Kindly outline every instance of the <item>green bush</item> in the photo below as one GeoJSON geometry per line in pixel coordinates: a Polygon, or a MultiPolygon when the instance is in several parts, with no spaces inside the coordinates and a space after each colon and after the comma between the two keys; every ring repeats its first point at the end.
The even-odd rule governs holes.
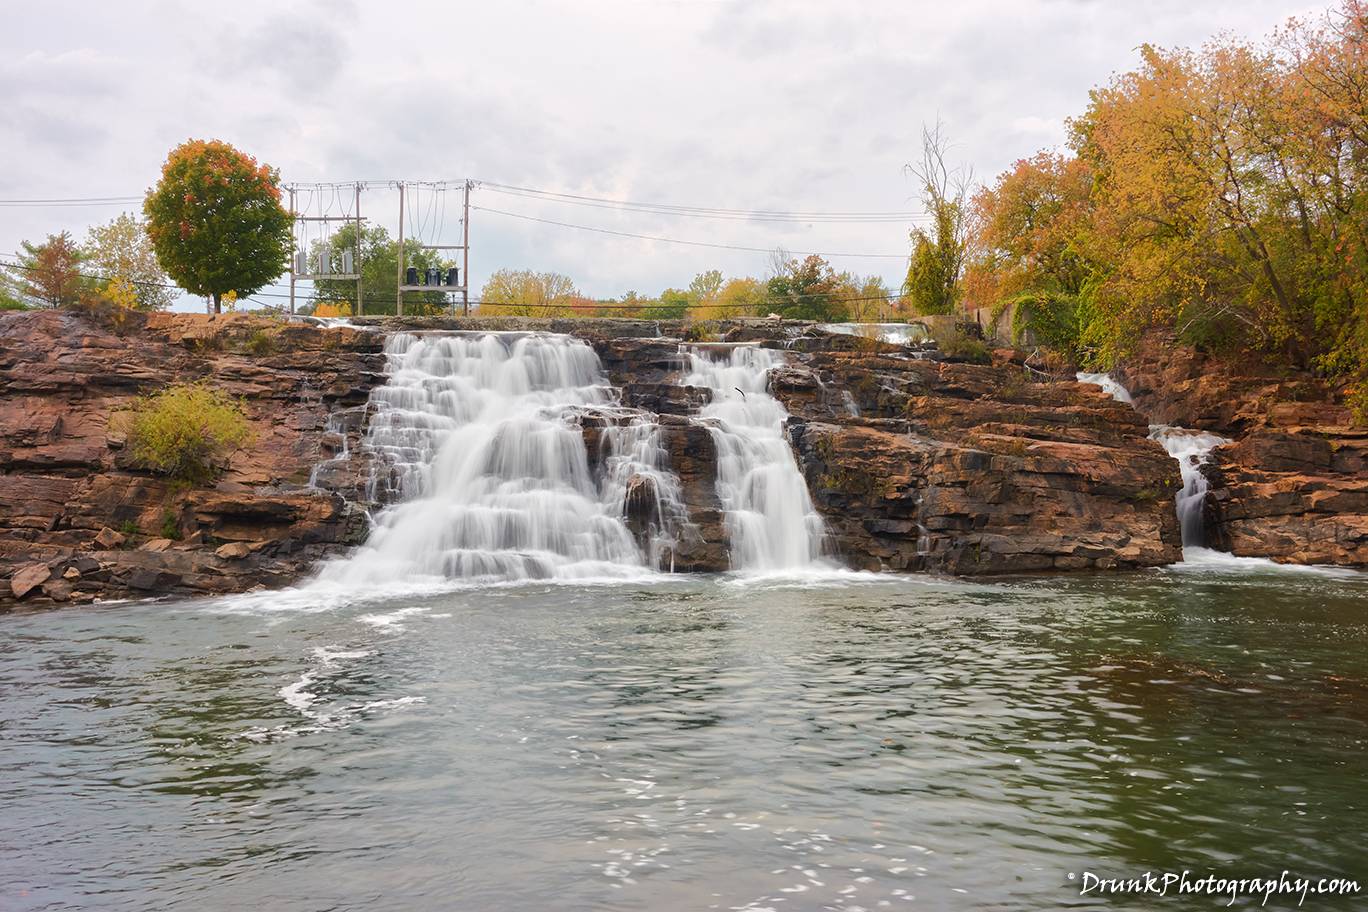
{"type": "Polygon", "coordinates": [[[213,480],[223,469],[234,452],[251,440],[252,433],[240,405],[225,394],[201,384],[183,384],[170,387],[158,393],[140,398],[134,406],[128,434],[128,444],[132,458],[147,468],[186,483],[201,484],[213,480]]]}
{"type": "Polygon", "coordinates": [[[937,347],[948,359],[980,364],[987,364],[991,362],[990,350],[982,340],[974,338],[964,333],[956,331],[942,339],[937,339],[937,347]]]}

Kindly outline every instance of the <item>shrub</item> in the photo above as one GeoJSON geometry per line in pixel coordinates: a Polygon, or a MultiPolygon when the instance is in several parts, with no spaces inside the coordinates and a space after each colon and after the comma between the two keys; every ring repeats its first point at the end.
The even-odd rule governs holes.
{"type": "Polygon", "coordinates": [[[948,335],[943,339],[937,339],[937,346],[947,359],[980,364],[987,364],[991,362],[991,357],[989,349],[983,341],[957,331],[948,335]]]}
{"type": "Polygon", "coordinates": [[[134,407],[127,443],[133,460],[152,470],[189,484],[200,484],[213,480],[225,467],[232,454],[251,439],[251,430],[239,404],[223,393],[201,384],[181,384],[139,399],[134,407]]]}

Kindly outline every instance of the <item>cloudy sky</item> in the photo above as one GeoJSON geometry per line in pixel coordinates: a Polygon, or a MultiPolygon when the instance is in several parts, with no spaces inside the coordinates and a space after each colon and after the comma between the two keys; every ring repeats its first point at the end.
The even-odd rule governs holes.
{"type": "MultiPolygon", "coordinates": [[[[1089,88],[1134,65],[1139,44],[1191,45],[1221,31],[1262,36],[1292,15],[1317,14],[1323,7],[1282,0],[1152,0],[1144,4],[1095,0],[1013,0],[1009,2],[607,2],[369,3],[236,0],[232,3],[44,1],[40,4],[7,3],[0,52],[0,199],[139,196],[152,184],[168,148],[189,137],[224,139],[279,168],[285,182],[465,178],[594,197],[733,209],[828,212],[916,210],[916,189],[903,167],[917,156],[921,126],[939,118],[952,141],[952,156],[987,179],[1021,156],[1062,143],[1065,118],[1085,107],[1089,88]]],[[[714,244],[893,257],[831,257],[838,268],[883,275],[896,288],[903,270],[908,223],[843,224],[685,218],[529,199],[484,188],[473,195],[471,266],[474,288],[499,267],[560,271],[594,297],[682,286],[698,271],[717,267],[728,275],[765,274],[766,254],[632,239],[513,218],[492,209],[577,225],[714,244]]],[[[0,207],[0,252],[62,228],[77,232],[135,206],[0,207]]],[[[453,244],[459,228],[454,194],[441,220],[439,199],[419,201],[427,241],[453,244]]],[[[363,196],[364,213],[394,231],[397,196],[378,187],[363,196]]]]}

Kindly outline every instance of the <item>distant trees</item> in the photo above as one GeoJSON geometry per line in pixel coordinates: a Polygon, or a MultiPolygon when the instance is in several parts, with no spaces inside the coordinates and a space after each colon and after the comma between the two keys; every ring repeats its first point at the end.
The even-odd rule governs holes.
{"type": "Polygon", "coordinates": [[[281,202],[278,172],[222,141],[191,140],[173,149],[164,164],[161,178],[143,202],[148,228],[159,263],[176,282],[191,293],[210,297],[215,312],[221,312],[223,296],[230,291],[244,298],[282,274],[291,248],[291,219],[281,202]]]}
{"type": "Polygon", "coordinates": [[[175,300],[176,294],[159,262],[143,221],[128,213],[123,213],[108,223],[89,228],[82,253],[93,271],[103,278],[105,295],[115,303],[143,310],[160,310],[169,307],[175,300]]]}
{"type": "Polygon", "coordinates": [[[570,277],[558,273],[521,270],[500,269],[491,275],[480,294],[481,306],[489,306],[493,315],[534,316],[551,316],[566,310],[581,298],[570,277]]]}
{"type": "Polygon", "coordinates": [[[801,260],[794,258],[778,265],[776,274],[768,280],[766,288],[766,306],[773,312],[787,318],[839,322],[849,318],[848,300],[849,296],[848,278],[836,274],[828,262],[818,255],[810,255],[801,260]]]}
{"type": "Polygon", "coordinates": [[[20,266],[18,289],[20,294],[51,307],[71,306],[79,301],[87,282],[80,271],[87,256],[76,244],[68,232],[64,231],[58,234],[48,235],[44,243],[36,245],[24,240],[18,257],[20,266]]]}

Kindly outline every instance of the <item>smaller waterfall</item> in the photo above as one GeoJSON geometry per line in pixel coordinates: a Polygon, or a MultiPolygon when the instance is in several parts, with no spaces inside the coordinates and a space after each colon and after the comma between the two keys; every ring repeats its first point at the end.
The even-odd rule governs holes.
{"type": "Polygon", "coordinates": [[[1133,405],[1133,400],[1128,390],[1108,373],[1099,373],[1077,372],[1076,377],[1078,382],[1099,386],[1104,391],[1120,402],[1133,405]]]}
{"type": "MultiPolygon", "coordinates": [[[[1205,548],[1203,507],[1209,484],[1200,467],[1210,462],[1211,449],[1231,441],[1216,434],[1165,425],[1151,424],[1149,438],[1160,443],[1171,456],[1178,461],[1183,485],[1176,497],[1176,510],[1180,525],[1183,547],[1188,548],[1205,548]]],[[[1118,401],[1133,405],[1133,400],[1128,390],[1108,374],[1077,372],[1076,379],[1080,382],[1098,386],[1118,401]]]]}
{"type": "Polygon", "coordinates": [[[1176,507],[1184,547],[1205,547],[1203,507],[1209,484],[1200,467],[1210,462],[1211,449],[1231,441],[1215,434],[1161,425],[1151,425],[1149,437],[1163,445],[1169,455],[1178,460],[1183,485],[1176,497],[1176,507]]]}
{"type": "Polygon", "coordinates": [[[787,409],[768,392],[768,370],[783,363],[779,352],[751,346],[738,346],[727,349],[685,349],[692,368],[684,384],[712,390],[712,402],[699,411],[710,430],[718,451],[717,490],[727,516],[733,569],[750,572],[773,573],[809,568],[820,564],[825,525],[815,509],[784,430],[787,409]]]}

